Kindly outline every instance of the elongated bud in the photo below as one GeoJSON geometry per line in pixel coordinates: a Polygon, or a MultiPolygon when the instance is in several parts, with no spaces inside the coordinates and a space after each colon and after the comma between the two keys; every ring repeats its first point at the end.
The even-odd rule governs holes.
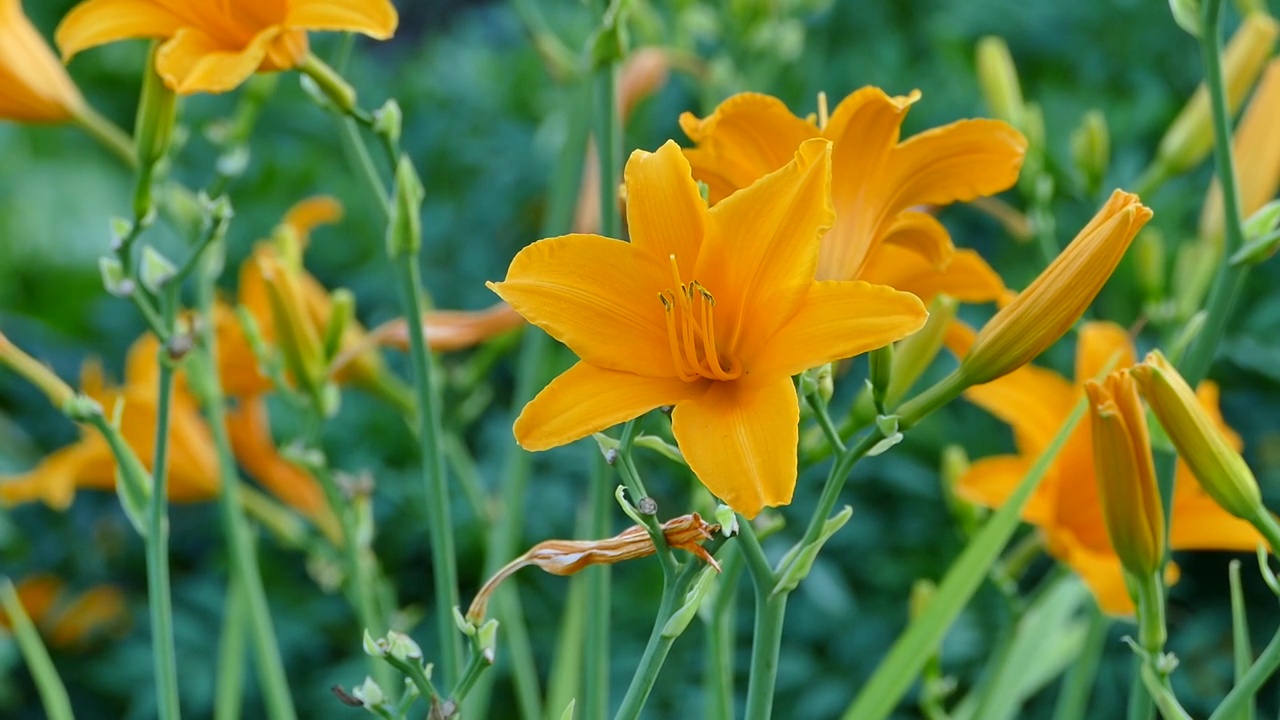
{"type": "Polygon", "coordinates": [[[1024,103],[1016,68],[1007,44],[1002,37],[986,36],[979,40],[976,50],[976,62],[979,85],[985,102],[992,115],[1022,130],[1024,125],[1024,103]]]}
{"type": "Polygon", "coordinates": [[[959,302],[950,296],[939,294],[931,301],[928,309],[929,315],[925,325],[921,330],[897,343],[892,360],[892,369],[884,402],[887,408],[895,408],[924,372],[932,363],[943,346],[948,327],[955,318],[959,302]]]}
{"type": "Polygon", "coordinates": [[[894,355],[893,344],[872,351],[868,356],[869,360],[869,378],[874,403],[878,411],[883,411],[885,407],[885,399],[891,379],[894,355]]]}
{"type": "Polygon", "coordinates": [[[398,146],[401,137],[403,120],[403,113],[397,101],[393,98],[387,100],[384,105],[373,113],[373,129],[376,134],[383,137],[393,146],[398,146]]]}
{"type": "Polygon", "coordinates": [[[258,253],[253,257],[264,280],[277,342],[284,357],[286,366],[297,383],[309,392],[317,392],[323,383],[327,370],[321,339],[308,314],[304,295],[296,274],[270,253],[258,253]]]}
{"type": "MultiPolygon", "coordinates": [[[[466,620],[477,625],[483,621],[490,596],[500,583],[523,567],[534,565],[551,574],[563,576],[571,575],[591,565],[612,564],[653,555],[657,551],[647,529],[636,524],[612,538],[582,541],[564,540],[550,540],[537,544],[523,555],[509,563],[488,580],[475,597],[466,615],[466,620]]],[[[703,541],[713,538],[720,530],[720,526],[706,523],[696,512],[669,520],[662,524],[663,535],[669,547],[688,551],[719,571],[719,563],[700,545],[703,541]]]]}
{"type": "Polygon", "coordinates": [[[1216,274],[1221,254],[1220,249],[1212,242],[1205,239],[1179,245],[1175,260],[1172,281],[1176,318],[1181,319],[1188,319],[1202,307],[1203,301],[1216,274]]]}
{"type": "Polygon", "coordinates": [[[330,363],[337,355],[341,348],[342,339],[347,328],[354,317],[355,307],[355,296],[351,291],[345,288],[338,288],[329,295],[331,311],[324,331],[323,352],[326,363],[330,363]]]}
{"type": "Polygon", "coordinates": [[[1101,110],[1093,109],[1086,113],[1080,125],[1071,135],[1071,147],[1074,164],[1079,170],[1089,192],[1094,193],[1099,189],[1108,169],[1110,161],[1110,143],[1109,132],[1105,116],[1101,110]]]}
{"type": "Polygon", "coordinates": [[[135,129],[135,148],[139,174],[134,199],[135,218],[141,219],[149,216],[154,210],[152,195],[152,182],[155,165],[165,157],[172,139],[176,118],[177,101],[175,92],[167,87],[156,71],[155,66],[159,43],[155,43],[149,56],[147,67],[144,73],[143,87],[139,103],[135,129]]]}
{"type": "Polygon", "coordinates": [[[1244,226],[1245,243],[1229,260],[1234,265],[1244,264],[1256,265],[1270,258],[1280,249],[1280,199],[1264,206],[1245,221],[1244,226]]]}
{"type": "Polygon", "coordinates": [[[123,266],[117,258],[104,256],[99,258],[99,269],[105,290],[114,297],[123,298],[129,298],[136,290],[136,286],[134,281],[126,276],[123,266]]]}
{"type": "MultiPolygon", "coordinates": [[[[1280,132],[1275,131],[1280,125],[1280,59],[1275,59],[1268,64],[1253,96],[1235,132],[1233,142],[1238,192],[1242,215],[1249,218],[1275,197],[1280,187],[1280,132]]],[[[1220,183],[1216,176],[1207,194],[1200,218],[1199,237],[1220,243],[1224,233],[1225,217],[1220,183]]]]}
{"type": "Polygon", "coordinates": [[[425,193],[417,172],[408,157],[402,155],[397,166],[395,177],[395,186],[391,200],[391,215],[388,223],[387,238],[388,255],[393,258],[408,254],[416,254],[421,246],[421,223],[420,210],[425,193]]]}
{"type": "Polygon", "coordinates": [[[1166,278],[1166,246],[1163,235],[1159,230],[1153,227],[1146,227],[1135,238],[1133,249],[1135,256],[1134,266],[1137,283],[1145,300],[1149,302],[1158,302],[1164,298],[1166,278]]]}
{"type": "Polygon", "coordinates": [[[1164,515],[1155,474],[1145,413],[1139,397],[1136,383],[1127,371],[1117,371],[1108,376],[1102,384],[1090,379],[1085,385],[1090,407],[1094,467],[1105,525],[1113,546],[1125,569],[1135,577],[1144,578],[1153,576],[1163,564],[1165,531],[1164,515]]]}
{"type": "Polygon", "coordinates": [[[309,52],[297,68],[304,74],[303,86],[321,106],[326,101],[332,104],[333,108],[344,114],[351,114],[356,108],[357,95],[355,90],[337,71],[309,52]]]}
{"type": "Polygon", "coordinates": [[[967,384],[981,384],[1002,376],[1032,360],[1066,333],[1093,300],[1112,273],[1137,233],[1153,214],[1136,195],[1117,190],[1106,204],[1064,250],[1027,288],[994,316],[978,334],[971,349],[963,359],[958,372],[967,384]]]}
{"type": "Polygon", "coordinates": [[[1252,522],[1265,513],[1256,479],[1243,459],[1204,410],[1193,391],[1159,351],[1154,351],[1130,371],[1167,435],[1202,487],[1220,506],[1233,515],[1252,522]]]}
{"type": "Polygon", "coordinates": [[[32,357],[10,342],[4,335],[0,332],[0,364],[8,368],[34,385],[47,397],[52,405],[60,410],[67,408],[76,397],[75,391],[49,368],[32,357]]]}
{"type": "MultiPolygon", "coordinates": [[[[1265,13],[1253,13],[1246,17],[1226,48],[1223,59],[1223,71],[1226,83],[1226,93],[1229,110],[1233,113],[1238,109],[1270,55],[1280,29],[1275,20],[1265,13]]],[[[1206,157],[1212,148],[1213,138],[1208,92],[1203,81],[1166,132],[1158,147],[1156,162],[1168,174],[1181,173],[1195,166],[1206,157]]]]}
{"type": "Polygon", "coordinates": [[[144,286],[153,293],[158,293],[164,285],[172,279],[177,271],[176,267],[161,253],[149,245],[143,248],[139,265],[139,278],[144,286]]]}
{"type": "Polygon", "coordinates": [[[1185,31],[1194,37],[1199,38],[1202,30],[1202,24],[1200,18],[1200,0],[1169,0],[1171,13],[1176,23],[1185,31]]]}

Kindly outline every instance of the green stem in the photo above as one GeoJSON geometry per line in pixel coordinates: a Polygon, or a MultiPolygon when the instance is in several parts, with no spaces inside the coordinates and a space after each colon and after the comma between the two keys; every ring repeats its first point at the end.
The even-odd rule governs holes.
{"type": "Polygon", "coordinates": [[[1251,702],[1263,685],[1280,667],[1280,631],[1278,631],[1267,645],[1254,663],[1210,716],[1209,720],[1231,720],[1237,717],[1251,702]]]}
{"type": "MultiPolygon", "coordinates": [[[[462,648],[459,635],[454,625],[452,610],[460,605],[449,490],[445,474],[439,410],[433,371],[433,360],[429,353],[423,332],[409,332],[415,393],[418,407],[417,427],[425,492],[428,532],[430,537],[438,633],[440,637],[440,659],[444,684],[455,682],[460,676],[462,664],[462,648]]],[[[408,327],[421,329],[421,288],[417,253],[403,253],[393,259],[398,276],[403,314],[408,327]]]]}
{"type": "Polygon", "coordinates": [[[13,584],[8,577],[0,576],[0,606],[5,610],[23,656],[35,682],[46,716],[51,720],[75,720],[67,691],[34,625],[25,610],[13,584]]]}
{"type": "Polygon", "coordinates": [[[684,598],[692,579],[696,577],[700,569],[699,564],[693,561],[685,564],[679,573],[672,577],[664,575],[664,588],[652,631],[630,685],[617,712],[614,716],[614,720],[635,720],[639,717],[656,681],[666,657],[679,634],[666,632],[666,626],[684,598]]]}
{"type": "Polygon", "coordinates": [[[709,661],[704,678],[705,718],[709,720],[731,720],[734,716],[734,662],[736,646],[735,629],[738,581],[744,568],[744,556],[737,544],[725,544],[718,557],[722,567],[722,574],[718,584],[710,618],[707,624],[707,653],[709,661]]]}
{"type": "Polygon", "coordinates": [[[1065,678],[1057,700],[1053,720],[1085,720],[1088,716],[1088,707],[1093,690],[1111,622],[1094,603],[1092,607],[1088,631],[1077,660],[1071,667],[1065,678]]]}
{"type": "MultiPolygon", "coordinates": [[[[168,549],[168,454],[174,375],[173,361],[168,356],[167,343],[160,343],[157,361],[159,366],[156,434],[152,467],[152,487],[147,516],[147,532],[145,540],[149,608],[152,636],[152,651],[156,677],[157,712],[160,718],[176,720],[180,715],[178,680],[172,613],[168,549]]],[[[165,288],[162,306],[164,327],[172,334],[177,312],[177,295],[175,286],[165,288]]]]}
{"type": "Polygon", "coordinates": [[[241,501],[240,484],[226,423],[225,403],[218,374],[216,337],[212,322],[217,264],[214,260],[219,252],[205,253],[205,270],[198,275],[197,304],[202,322],[196,324],[200,334],[196,356],[200,371],[191,373],[203,402],[203,412],[210,429],[218,459],[220,490],[220,517],[229,552],[231,571],[245,596],[249,621],[249,634],[252,640],[268,717],[274,720],[293,720],[296,716],[268,605],[256,554],[252,544],[241,501]]]}
{"type": "MultiPolygon", "coordinates": [[[[1241,564],[1239,560],[1232,560],[1229,564],[1229,580],[1231,600],[1235,681],[1240,682],[1247,673],[1252,662],[1252,644],[1250,639],[1245,598],[1244,597],[1241,576],[1241,564]]],[[[1257,712],[1252,697],[1235,720],[1254,720],[1257,712]]]]}
{"type": "Polygon", "coordinates": [[[338,121],[341,129],[344,144],[359,175],[376,198],[384,219],[390,216],[390,202],[386,187],[361,136],[357,122],[349,117],[340,117],[338,121]]]}
{"type": "Polygon", "coordinates": [[[246,632],[247,608],[245,597],[236,580],[232,578],[228,584],[218,654],[218,669],[215,683],[214,720],[240,720],[243,702],[245,639],[246,632]]]}
{"type": "Polygon", "coordinates": [[[788,592],[771,594],[769,589],[756,586],[756,609],[753,636],[753,648],[745,716],[746,720],[768,720],[772,713],[782,634],[788,592]]]}
{"type": "MultiPolygon", "coordinates": [[[[611,666],[609,629],[611,610],[611,567],[606,564],[587,569],[587,604],[584,667],[583,717],[600,718],[608,717],[609,704],[609,671],[611,666]]],[[[607,466],[603,458],[597,454],[592,460],[588,509],[588,537],[597,538],[609,537],[609,520],[613,499],[608,480],[607,466]]]]}
{"type": "Polygon", "coordinates": [[[1222,192],[1225,226],[1225,246],[1220,256],[1222,260],[1206,305],[1207,318],[1199,335],[1192,343],[1178,368],[1191,387],[1196,387],[1205,376],[1226,330],[1227,322],[1234,310],[1251,266],[1246,263],[1235,265],[1225,261],[1244,245],[1243,216],[1231,140],[1231,115],[1227,100],[1222,67],[1222,41],[1221,36],[1222,0],[1205,0],[1201,11],[1202,28],[1200,42],[1213,124],[1215,169],[1222,192]]]}
{"type": "Polygon", "coordinates": [[[75,120],[78,125],[97,142],[114,155],[129,168],[135,168],[137,164],[137,158],[132,138],[122,129],[103,116],[90,106],[86,104],[75,113],[75,120]]]}
{"type": "Polygon", "coordinates": [[[471,658],[467,665],[457,686],[452,694],[454,701],[460,705],[475,685],[485,670],[493,665],[480,651],[473,651],[471,658]]]}

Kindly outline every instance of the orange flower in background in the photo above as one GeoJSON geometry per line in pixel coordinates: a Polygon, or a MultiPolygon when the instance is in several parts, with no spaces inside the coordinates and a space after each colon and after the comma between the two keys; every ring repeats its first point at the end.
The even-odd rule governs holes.
{"type": "Polygon", "coordinates": [[[0,118],[33,123],[55,123],[69,121],[82,111],[85,105],[81,94],[47,44],[23,12],[20,0],[0,0],[0,118]]]}
{"type": "Polygon", "coordinates": [[[886,345],[922,327],[927,314],[916,296],[863,282],[815,281],[820,238],[834,218],[829,199],[830,143],[819,138],[800,144],[792,161],[708,210],[679,147],[670,141],[654,153],[634,152],[624,170],[630,243],[582,233],[538,241],[516,254],[504,282],[488,285],[522,315],[571,348],[582,360],[555,380],[525,407],[514,428],[517,441],[528,450],[543,450],[568,443],[663,406],[673,405],[672,430],[689,466],[712,493],[746,516],[790,501],[796,479],[799,406],[791,376],[810,368],[886,345]]]}
{"type": "MultiPolygon", "coordinates": [[[[1084,381],[1097,377],[1106,367],[1127,368],[1136,361],[1133,343],[1122,327],[1109,323],[1096,322],[1083,325],[1079,331],[1074,383],[1048,369],[1027,365],[991,383],[970,388],[964,396],[1011,426],[1018,454],[978,459],[958,482],[957,493],[971,502],[990,507],[1000,506],[1021,482],[1040,453],[1049,445],[1083,392],[1084,381]]],[[[1122,567],[1106,530],[1094,464],[1093,432],[1088,421],[1078,425],[1024,509],[1022,518],[1043,530],[1050,553],[1077,573],[1092,590],[1102,610],[1115,615],[1131,615],[1135,609],[1124,585],[1122,567]]],[[[1175,550],[1254,550],[1262,538],[1251,525],[1228,514],[1209,497],[1181,460],[1178,465],[1170,523],[1170,547],[1175,550]]],[[[1220,423],[1217,386],[1205,381],[1197,394],[1204,409],[1220,423]]],[[[1238,448],[1241,440],[1223,423],[1220,427],[1238,448]]]]}
{"type": "MultiPolygon", "coordinates": [[[[1252,99],[1237,127],[1233,141],[1242,216],[1247,219],[1275,197],[1280,187],[1280,134],[1275,131],[1280,122],[1280,59],[1274,59],[1266,67],[1252,99]]],[[[1224,230],[1224,210],[1220,183],[1215,178],[1206,197],[1200,219],[1199,229],[1200,237],[1221,240],[1224,230]]]]}
{"type": "MultiPolygon", "coordinates": [[[[428,311],[422,315],[422,326],[429,348],[436,352],[449,352],[466,349],[525,325],[525,319],[505,302],[498,302],[482,310],[475,311],[441,310],[428,311]]],[[[407,326],[403,318],[397,318],[381,325],[369,333],[369,339],[377,344],[407,351],[410,341],[407,326]]],[[[345,364],[340,357],[334,364],[340,367],[345,364]]]]}
{"type": "Polygon", "coordinates": [[[746,92],[725,100],[709,117],[700,120],[688,112],[681,116],[680,125],[697,147],[685,151],[697,179],[707,184],[713,205],[786,163],[803,141],[820,136],[832,141],[832,199],[836,214],[835,224],[822,240],[817,276],[821,280],[864,280],[915,293],[927,302],[939,291],[969,303],[1002,299],[1007,292],[997,274],[973,251],[954,248],[945,227],[921,207],[944,205],[1001,192],[1016,182],[1026,148],[1026,139],[1008,124],[988,119],[961,120],[900,141],[900,125],[920,93],[892,98],[876,87],[864,87],[845,98],[826,121],[796,118],[776,97],[746,92]]]}
{"type": "MultiPolygon", "coordinates": [[[[39,574],[24,578],[16,583],[15,588],[23,609],[51,645],[60,649],[84,644],[104,634],[117,635],[127,628],[129,620],[125,598],[121,590],[110,585],[99,585],[77,594],[70,594],[60,578],[47,574],[39,574]]],[[[5,613],[0,609],[0,630],[12,627],[5,613]]]]}
{"type": "Polygon", "coordinates": [[[140,38],[163,39],[156,58],[156,69],[168,87],[181,94],[226,92],[238,86],[255,72],[286,70],[300,66],[309,54],[306,31],[334,31],[357,32],[382,41],[392,36],[398,23],[397,11],[389,0],[195,0],[87,0],[76,6],[63,20],[56,33],[56,42],[67,61],[83,50],[121,40],[140,38]]]}

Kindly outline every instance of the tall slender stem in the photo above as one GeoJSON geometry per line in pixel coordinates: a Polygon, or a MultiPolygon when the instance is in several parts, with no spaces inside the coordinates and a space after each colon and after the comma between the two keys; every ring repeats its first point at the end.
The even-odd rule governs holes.
{"type": "Polygon", "coordinates": [[[206,253],[204,270],[198,274],[197,304],[201,320],[196,355],[199,365],[198,372],[190,373],[201,397],[204,415],[211,431],[218,460],[220,491],[220,516],[228,547],[231,570],[244,595],[248,613],[249,629],[268,717],[274,720],[293,720],[296,715],[270,614],[256,554],[242,506],[240,484],[226,423],[225,403],[218,375],[217,341],[212,322],[217,271],[216,252],[206,253]]]}
{"type": "MultiPolygon", "coordinates": [[[[174,377],[173,361],[168,356],[167,343],[161,342],[158,351],[158,397],[156,433],[152,466],[152,489],[147,516],[147,535],[145,539],[149,607],[152,637],[152,651],[155,670],[158,717],[167,720],[180,718],[179,697],[169,572],[169,556],[167,511],[168,507],[168,463],[169,433],[174,377]]],[[[177,309],[177,289],[171,286],[164,290],[162,301],[163,324],[171,335],[174,327],[177,309]]]]}
{"type": "Polygon", "coordinates": [[[639,717],[656,681],[666,657],[678,636],[667,632],[667,626],[693,580],[701,569],[699,564],[692,561],[685,564],[675,576],[664,575],[664,589],[651,634],[631,683],[615,716],[615,720],[634,720],[639,717]]]}
{"type": "Polygon", "coordinates": [[[781,642],[788,592],[773,594],[757,585],[756,598],[757,607],[755,617],[753,636],[753,647],[745,719],[750,720],[769,720],[772,714],[781,642]]]}
{"type": "Polygon", "coordinates": [[[731,720],[734,716],[734,660],[736,645],[735,626],[738,582],[744,566],[744,556],[735,542],[724,546],[718,555],[723,571],[717,587],[710,618],[707,623],[706,637],[708,664],[704,678],[704,716],[709,720],[731,720]]]}
{"type": "Polygon", "coordinates": [[[428,527],[430,540],[438,632],[440,636],[440,659],[444,685],[451,685],[459,680],[462,667],[462,649],[460,637],[454,625],[452,612],[460,604],[449,492],[444,465],[444,454],[441,442],[440,419],[433,374],[433,360],[429,353],[421,327],[421,285],[417,253],[403,253],[393,259],[398,277],[403,314],[408,327],[417,328],[419,332],[409,332],[411,361],[418,412],[417,434],[419,439],[428,527]]]}

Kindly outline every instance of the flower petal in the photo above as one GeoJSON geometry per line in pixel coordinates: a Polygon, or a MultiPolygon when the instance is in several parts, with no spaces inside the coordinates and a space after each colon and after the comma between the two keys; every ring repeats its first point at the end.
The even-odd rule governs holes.
{"type": "Polygon", "coordinates": [[[1136,363],[1136,352],[1131,338],[1124,328],[1114,323],[1106,322],[1088,322],[1081,325],[1078,333],[1075,369],[1075,378],[1078,383],[1097,378],[1101,374],[1130,367],[1136,363]]]}
{"type": "Polygon", "coordinates": [[[766,379],[711,383],[705,393],[678,403],[673,413],[673,433],[688,464],[704,485],[726,504],[749,518],[758,514],[762,507],[785,505],[791,501],[796,479],[799,408],[795,389],[788,377],[774,376],[766,379]]]}
{"type": "MultiPolygon", "coordinates": [[[[986,507],[997,508],[1003,505],[1019,486],[1030,470],[1031,463],[1019,455],[1004,455],[983,458],[972,463],[956,484],[956,494],[966,501],[986,507]]],[[[1028,523],[1044,526],[1053,515],[1048,489],[1056,478],[1052,473],[1043,479],[1036,492],[1030,497],[1021,514],[1022,519],[1028,523]]]]}
{"type": "Polygon", "coordinates": [[[487,285],[528,320],[571,348],[580,358],[600,368],[630,372],[652,377],[673,377],[675,372],[668,343],[665,313],[658,293],[670,284],[669,268],[625,242],[592,235],[569,235],[537,241],[521,250],[512,261],[505,281],[487,285]]]}
{"type": "Polygon", "coordinates": [[[596,367],[585,362],[579,362],[554,380],[527,404],[515,422],[514,431],[518,443],[526,450],[537,451],[558,447],[638,416],[657,407],[673,405],[702,393],[707,386],[706,382],[687,383],[673,378],[651,378],[596,367]]]}
{"type": "Polygon", "coordinates": [[[246,80],[263,64],[272,41],[281,34],[282,28],[274,26],[260,31],[246,47],[228,47],[199,29],[188,27],[181,28],[159,48],[156,58],[156,69],[167,85],[179,94],[208,93],[221,93],[234,89],[246,80]]]}
{"type": "Polygon", "coordinates": [[[820,238],[834,219],[829,197],[830,165],[830,143],[820,138],[803,142],[791,162],[713,207],[709,213],[710,221],[693,276],[716,297],[717,326],[728,340],[722,347],[737,349],[740,339],[745,343],[758,342],[772,336],[799,308],[813,283],[820,238]]]}
{"type": "Polygon", "coordinates": [[[1011,187],[1017,180],[1027,146],[1026,138],[1011,126],[1001,121],[988,119],[972,119],[959,121],[923,132],[910,138],[897,147],[893,153],[891,186],[895,190],[892,206],[896,210],[922,204],[943,205],[997,193],[1011,187]]]}
{"type": "Polygon", "coordinates": [[[287,27],[321,31],[343,31],[358,32],[379,40],[389,39],[397,28],[398,16],[394,5],[388,0],[294,0],[290,4],[285,23],[287,27]]]}
{"type": "Polygon", "coordinates": [[[1128,617],[1134,615],[1135,609],[1125,584],[1123,569],[1117,556],[1111,552],[1098,552],[1082,546],[1066,533],[1049,533],[1049,548],[1051,553],[1075,572],[1089,588],[1102,611],[1108,615],[1128,617]]]}
{"type": "Polygon", "coordinates": [[[271,435],[269,418],[266,405],[261,396],[241,399],[237,407],[227,413],[227,427],[236,460],[250,475],[279,499],[309,516],[318,516],[326,506],[323,491],[312,476],[281,456],[271,435]]]}
{"type": "Polygon", "coordinates": [[[184,24],[179,17],[165,8],[149,0],[87,0],[76,5],[62,20],[55,33],[55,40],[66,62],[83,50],[120,40],[140,38],[165,38],[173,36],[184,24]]]}
{"type": "Polygon", "coordinates": [[[1177,550],[1229,550],[1249,552],[1255,550],[1259,544],[1265,544],[1265,540],[1252,525],[1229,514],[1206,493],[1181,459],[1178,464],[1169,532],[1171,548],[1177,550]]]}
{"type": "Polygon", "coordinates": [[[746,372],[759,376],[777,373],[790,376],[825,363],[854,356],[889,344],[918,330],[929,316],[925,307],[915,296],[884,286],[855,281],[847,282],[828,281],[814,283],[800,308],[776,334],[756,346],[744,346],[742,350],[746,372]]]}
{"type": "Polygon", "coordinates": [[[912,211],[904,211],[894,217],[884,231],[882,243],[891,244],[912,251],[939,269],[945,268],[955,252],[955,248],[947,230],[934,216],[926,212],[912,211]]]}
{"type": "Polygon", "coordinates": [[[820,134],[816,126],[794,116],[781,100],[767,95],[756,93],[741,93],[724,100],[709,117],[700,120],[690,113],[683,113],[679,120],[682,129],[698,147],[684,150],[696,179],[707,184],[712,205],[788,163],[801,143],[820,134]]]}
{"type": "Polygon", "coordinates": [[[861,279],[860,269],[881,235],[882,225],[898,210],[906,209],[906,205],[892,209],[889,204],[892,187],[883,181],[890,171],[889,164],[892,150],[898,141],[901,124],[909,108],[919,97],[918,91],[904,97],[890,97],[877,87],[863,87],[847,97],[835,108],[823,135],[833,141],[832,168],[832,200],[837,213],[836,224],[823,240],[817,278],[840,280],[861,279]]]}
{"type": "Polygon", "coordinates": [[[1020,449],[1026,453],[1037,453],[1049,444],[1057,433],[1064,419],[1069,416],[1076,399],[1076,391],[1066,379],[1051,370],[1028,365],[995,381],[969,388],[963,393],[967,399],[1013,427],[1020,449]]]}
{"type": "Polygon", "coordinates": [[[683,263],[691,264],[696,261],[705,231],[707,208],[692,177],[689,164],[678,145],[669,140],[655,152],[634,151],[627,163],[624,176],[627,193],[626,211],[629,236],[632,245],[665,263],[672,254],[683,263]]]}
{"type": "Polygon", "coordinates": [[[918,254],[897,245],[885,243],[875,248],[860,273],[859,279],[912,293],[928,304],[936,294],[946,294],[962,302],[975,303],[998,301],[1008,293],[1003,281],[978,253],[969,249],[956,249],[945,268],[940,269],[918,254]]]}

